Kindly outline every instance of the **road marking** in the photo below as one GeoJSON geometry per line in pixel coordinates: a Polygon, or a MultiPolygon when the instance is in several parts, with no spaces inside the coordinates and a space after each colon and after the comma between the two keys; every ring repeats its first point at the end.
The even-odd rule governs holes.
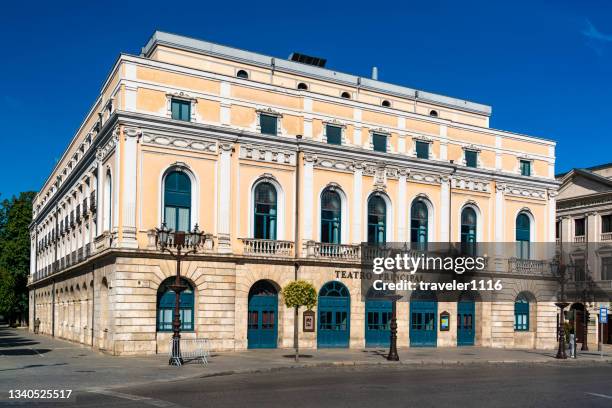
{"type": "Polygon", "coordinates": [[[135,395],[117,392],[108,390],[98,389],[94,389],[92,390],[88,390],[88,392],[106,395],[118,398],[141,402],[145,404],[163,408],[184,408],[183,406],[166,401],[135,395]]]}
{"type": "Polygon", "coordinates": [[[586,392],[586,394],[599,397],[608,399],[612,399],[612,396],[603,394],[595,393],[586,392]]]}

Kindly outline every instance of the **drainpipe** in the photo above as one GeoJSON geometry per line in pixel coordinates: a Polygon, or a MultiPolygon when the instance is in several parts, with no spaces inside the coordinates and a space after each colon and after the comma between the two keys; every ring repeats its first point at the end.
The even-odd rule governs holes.
{"type": "MultiPolygon", "coordinates": [[[[300,191],[300,173],[302,152],[300,146],[300,141],[303,135],[296,135],[297,142],[296,157],[295,186],[295,199],[294,230],[294,280],[298,281],[299,263],[298,257],[299,233],[300,199],[299,195],[300,191]]],[[[296,307],[294,311],[294,347],[296,351],[296,362],[299,358],[298,327],[299,318],[298,307],[296,307]]]]}

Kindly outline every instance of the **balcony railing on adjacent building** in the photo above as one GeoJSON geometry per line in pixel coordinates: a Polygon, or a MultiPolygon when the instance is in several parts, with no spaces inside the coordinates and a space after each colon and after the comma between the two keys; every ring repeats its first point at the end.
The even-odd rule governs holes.
{"type": "Polygon", "coordinates": [[[550,263],[545,260],[537,260],[514,258],[509,258],[508,261],[508,272],[517,274],[526,275],[545,275],[551,273],[550,267],[550,263]]]}
{"type": "Polygon", "coordinates": [[[612,241],[612,232],[604,232],[602,233],[601,234],[600,241],[604,242],[608,241],[612,241]]]}
{"type": "Polygon", "coordinates": [[[294,245],[293,241],[248,238],[242,238],[243,246],[243,253],[247,255],[276,256],[292,256],[294,245]]]}
{"type": "Polygon", "coordinates": [[[582,235],[583,236],[575,236],[574,239],[574,243],[585,243],[586,241],[586,236],[582,235]]]}

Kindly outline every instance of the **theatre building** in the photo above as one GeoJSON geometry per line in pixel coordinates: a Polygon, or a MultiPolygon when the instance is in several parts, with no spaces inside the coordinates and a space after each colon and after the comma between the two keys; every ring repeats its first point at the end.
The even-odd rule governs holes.
{"type": "Polygon", "coordinates": [[[555,345],[557,313],[549,295],[555,283],[548,262],[529,247],[534,242],[555,243],[555,142],[548,140],[489,128],[490,106],[379,81],[327,69],[325,60],[295,53],[287,60],[162,32],[155,32],[138,56],[123,54],[117,59],[92,107],[35,199],[31,232],[30,321],[40,319],[40,332],[120,355],[167,352],[175,296],[168,286],[176,273],[176,260],[156,246],[155,229],[164,223],[174,231],[193,230],[196,225],[205,233],[198,250],[181,264],[187,290],[181,294],[182,338],[209,338],[215,351],[293,346],[293,312],[284,306],[281,289],[296,278],[311,282],[318,292],[314,332],[303,332],[300,313],[300,346],[308,348],[341,347],[360,348],[387,345],[391,303],[362,295],[359,278],[362,243],[421,242],[520,242],[519,251],[489,260],[490,274],[510,277],[510,293],[482,303],[467,294],[451,302],[417,294],[398,304],[399,346],[465,346],[551,348],[555,345]],[[439,316],[445,311],[449,317],[449,330],[441,330],[439,316]]]}

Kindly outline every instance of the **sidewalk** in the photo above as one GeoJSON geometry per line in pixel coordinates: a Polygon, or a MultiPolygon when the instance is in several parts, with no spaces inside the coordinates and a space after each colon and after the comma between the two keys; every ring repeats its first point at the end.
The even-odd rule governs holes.
{"type": "Polygon", "coordinates": [[[168,359],[166,355],[135,357],[115,357],[96,352],[87,347],[41,335],[33,335],[25,330],[0,327],[0,399],[6,396],[7,389],[51,388],[79,390],[97,388],[108,388],[138,384],[242,373],[253,373],[276,370],[280,368],[384,365],[395,366],[401,365],[421,368],[446,366],[451,367],[475,364],[534,364],[545,363],[568,367],[587,364],[612,364],[612,349],[608,347],[602,360],[597,350],[580,354],[577,360],[556,361],[553,351],[495,349],[479,347],[445,348],[399,348],[400,362],[390,362],[385,359],[387,349],[342,349],[302,350],[299,364],[293,360],[293,350],[284,349],[213,353],[208,366],[195,363],[188,364],[180,368],[168,366],[168,359]]]}

